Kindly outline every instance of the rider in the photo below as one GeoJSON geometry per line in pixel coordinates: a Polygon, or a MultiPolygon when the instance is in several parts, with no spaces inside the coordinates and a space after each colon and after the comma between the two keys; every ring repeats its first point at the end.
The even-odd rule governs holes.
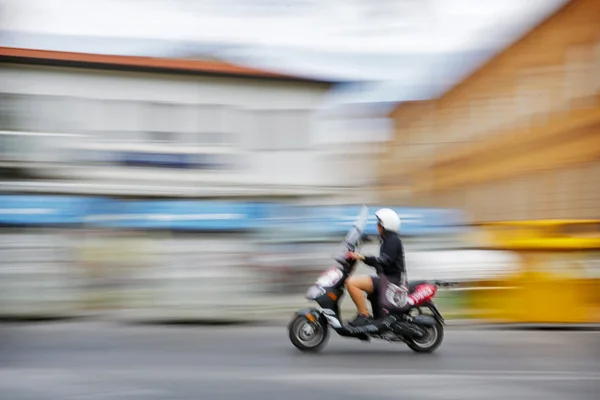
{"type": "MultiPolygon", "coordinates": [[[[403,245],[399,235],[401,222],[400,218],[396,212],[387,208],[379,209],[375,214],[377,219],[377,230],[382,241],[380,249],[380,253],[379,257],[373,256],[365,256],[361,254],[352,252],[348,254],[348,258],[362,261],[367,265],[374,267],[378,274],[384,274],[392,284],[399,285],[405,281],[405,261],[403,245]]],[[[350,278],[346,284],[348,292],[358,310],[358,315],[350,324],[355,326],[366,325],[371,321],[363,291],[369,294],[373,293],[379,289],[379,276],[374,276],[364,275],[350,278]]]]}

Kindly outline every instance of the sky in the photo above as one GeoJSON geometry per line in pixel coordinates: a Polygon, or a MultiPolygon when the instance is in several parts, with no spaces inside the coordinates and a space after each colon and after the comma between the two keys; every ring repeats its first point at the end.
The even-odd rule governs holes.
{"type": "Polygon", "coordinates": [[[0,0],[2,29],[14,33],[36,35],[46,47],[69,46],[69,36],[104,38],[90,47],[79,41],[77,48],[87,48],[91,51],[110,52],[116,40],[133,43],[140,40],[163,41],[163,46],[134,45],[128,47],[128,52],[147,51],[153,47],[183,53],[194,52],[194,45],[212,44],[223,57],[264,67],[341,79],[403,79],[403,65],[413,68],[415,58],[422,57],[428,61],[440,54],[477,54],[505,46],[546,14],[561,5],[565,0],[226,0],[0,0]],[[175,41],[186,46],[164,45],[165,41],[175,41]]]}

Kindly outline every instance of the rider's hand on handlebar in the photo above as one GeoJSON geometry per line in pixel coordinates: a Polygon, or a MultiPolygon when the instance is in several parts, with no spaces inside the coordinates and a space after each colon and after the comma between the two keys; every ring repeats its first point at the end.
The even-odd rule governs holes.
{"type": "Polygon", "coordinates": [[[355,260],[363,261],[365,258],[364,256],[358,253],[354,252],[347,252],[346,256],[348,259],[355,260]]]}

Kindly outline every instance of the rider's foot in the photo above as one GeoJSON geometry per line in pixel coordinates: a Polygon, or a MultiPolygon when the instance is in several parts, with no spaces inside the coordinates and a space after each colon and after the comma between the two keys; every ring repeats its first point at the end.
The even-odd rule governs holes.
{"type": "Polygon", "coordinates": [[[370,342],[370,337],[365,334],[366,335],[361,335],[357,337],[360,341],[366,342],[370,342]]]}
{"type": "Polygon", "coordinates": [[[355,319],[349,322],[349,325],[354,326],[363,326],[369,324],[371,321],[371,317],[363,315],[358,315],[355,319]]]}

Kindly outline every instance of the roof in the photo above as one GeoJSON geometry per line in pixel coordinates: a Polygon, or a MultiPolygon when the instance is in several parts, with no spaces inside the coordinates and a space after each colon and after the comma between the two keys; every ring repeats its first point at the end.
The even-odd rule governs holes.
{"type": "Polygon", "coordinates": [[[68,67],[119,70],[147,72],[172,73],[203,75],[214,75],[275,80],[309,82],[329,84],[334,82],[305,77],[290,75],[213,60],[178,59],[135,56],[96,54],[19,48],[11,47],[0,47],[0,62],[8,62],[24,64],[47,65],[68,67]]]}

